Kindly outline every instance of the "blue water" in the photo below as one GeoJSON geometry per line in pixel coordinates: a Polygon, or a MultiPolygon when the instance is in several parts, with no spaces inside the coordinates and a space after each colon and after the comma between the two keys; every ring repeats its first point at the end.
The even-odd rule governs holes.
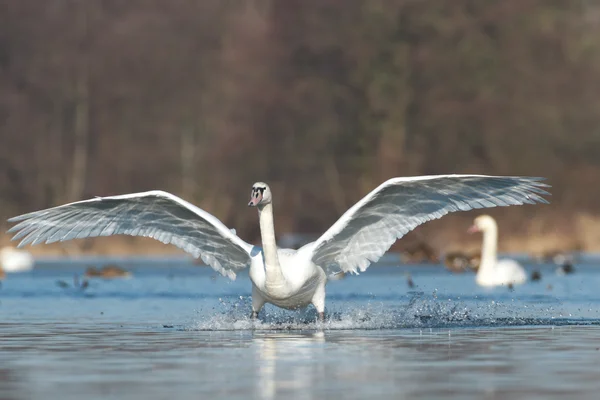
{"type": "Polygon", "coordinates": [[[266,306],[258,322],[250,322],[250,281],[243,273],[233,282],[206,267],[193,266],[186,258],[156,259],[40,259],[32,272],[9,275],[0,288],[0,398],[164,398],[406,398],[416,397],[433,398],[596,398],[600,387],[600,267],[595,261],[577,264],[574,275],[558,276],[551,265],[529,265],[527,270],[540,269],[543,280],[515,287],[488,289],[476,286],[473,273],[452,274],[439,266],[374,265],[364,273],[328,283],[326,308],[327,322],[318,326],[314,309],[292,312],[266,306]],[[88,265],[100,266],[114,262],[134,273],[132,279],[92,280],[85,291],[73,286],[73,275],[81,275],[88,265]],[[412,278],[415,287],[407,286],[407,272],[412,278]]]}

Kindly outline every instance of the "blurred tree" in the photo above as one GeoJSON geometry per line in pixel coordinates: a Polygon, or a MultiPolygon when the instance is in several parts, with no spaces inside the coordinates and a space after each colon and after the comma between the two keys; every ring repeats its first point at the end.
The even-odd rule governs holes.
{"type": "Polygon", "coordinates": [[[558,211],[598,213],[596,182],[600,172],[600,71],[600,7],[593,2],[562,2],[539,0],[459,0],[448,2],[413,0],[251,0],[247,2],[178,0],[56,0],[52,2],[0,0],[0,206],[4,216],[86,197],[160,188],[175,192],[213,212],[244,235],[256,238],[258,233],[254,213],[240,211],[253,181],[268,180],[277,194],[278,231],[321,231],[370,189],[391,176],[442,173],[527,174],[549,176],[554,187],[552,208],[498,210],[508,216],[532,213],[543,219],[558,211]]]}

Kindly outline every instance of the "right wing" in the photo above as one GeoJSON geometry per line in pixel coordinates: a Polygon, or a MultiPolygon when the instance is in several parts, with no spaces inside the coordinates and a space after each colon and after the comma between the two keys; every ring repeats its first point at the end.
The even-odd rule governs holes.
{"type": "Polygon", "coordinates": [[[377,261],[391,246],[397,240],[421,224],[441,217],[452,212],[501,206],[542,203],[548,203],[542,196],[550,194],[543,189],[549,186],[541,182],[542,178],[469,175],[441,175],[398,178],[392,178],[379,186],[352,207],[315,242],[307,245],[313,252],[312,261],[323,268],[330,275],[339,271],[356,273],[366,270],[370,264],[377,261]]]}

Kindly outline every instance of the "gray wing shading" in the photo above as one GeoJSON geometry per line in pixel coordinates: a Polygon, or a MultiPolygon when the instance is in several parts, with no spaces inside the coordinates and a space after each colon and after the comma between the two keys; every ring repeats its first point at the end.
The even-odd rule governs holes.
{"type": "Polygon", "coordinates": [[[8,232],[15,233],[13,240],[22,239],[19,248],[28,244],[50,243],[81,238],[117,235],[119,234],[154,238],[162,243],[174,245],[204,262],[220,273],[234,279],[237,272],[250,264],[250,253],[253,246],[243,241],[214,216],[176,196],[163,191],[149,191],[118,196],[100,197],[34,212],[9,219],[9,222],[18,222],[8,232]]]}
{"type": "Polygon", "coordinates": [[[520,177],[502,177],[471,175],[441,175],[390,179],[371,192],[351,208],[328,230],[316,241],[306,246],[312,246],[312,261],[326,270],[329,275],[342,271],[355,273],[366,270],[371,263],[377,261],[391,246],[397,240],[419,225],[431,220],[438,219],[451,212],[502,206],[543,203],[548,203],[541,195],[550,195],[542,188],[550,186],[541,182],[544,178],[520,177]]]}

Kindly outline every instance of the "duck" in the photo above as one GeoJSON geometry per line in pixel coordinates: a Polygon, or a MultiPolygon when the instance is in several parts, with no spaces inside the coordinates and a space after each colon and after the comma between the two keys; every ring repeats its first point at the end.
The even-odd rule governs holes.
{"type": "Polygon", "coordinates": [[[448,270],[454,273],[463,273],[469,271],[477,271],[480,263],[480,253],[478,252],[469,253],[461,251],[454,251],[445,254],[443,258],[445,266],[448,270]]]}
{"type": "Polygon", "coordinates": [[[477,272],[481,263],[481,251],[477,251],[472,253],[469,255],[469,267],[472,271],[477,272]]]}
{"type": "Polygon", "coordinates": [[[576,271],[573,265],[570,261],[564,261],[557,269],[556,267],[556,271],[555,271],[557,275],[565,275],[572,274],[576,271]]]}
{"type": "Polygon", "coordinates": [[[32,270],[34,265],[34,258],[29,252],[17,249],[12,247],[4,246],[0,251],[0,265],[4,272],[12,273],[19,272],[24,272],[32,270]]]}
{"type": "Polygon", "coordinates": [[[445,267],[450,271],[454,273],[462,273],[466,271],[470,268],[469,264],[470,264],[469,256],[465,253],[460,251],[454,251],[445,254],[443,258],[445,267]]]}
{"type": "Polygon", "coordinates": [[[83,291],[84,290],[89,287],[89,281],[85,279],[84,279],[81,281],[80,282],[79,275],[75,274],[73,278],[73,287],[83,291]]]}
{"type": "Polygon", "coordinates": [[[128,278],[132,276],[130,272],[123,269],[115,265],[108,265],[100,269],[96,269],[95,267],[88,267],[86,270],[84,275],[87,277],[92,278],[96,277],[105,279],[124,278],[128,278]]]}
{"type": "Polygon", "coordinates": [[[412,278],[412,275],[408,272],[406,272],[405,275],[408,287],[410,288],[414,288],[415,286],[414,282],[412,278]]]}
{"type": "Polygon", "coordinates": [[[412,246],[406,249],[402,254],[402,259],[403,263],[408,264],[430,263],[435,264],[439,263],[439,259],[433,247],[423,241],[419,241],[419,242],[412,246]]]}
{"type": "MultiPolygon", "coordinates": [[[[73,278],[73,287],[74,289],[78,289],[82,291],[86,289],[89,285],[89,281],[84,279],[83,281],[80,281],[79,277],[76,273],[73,278]]],[[[65,281],[63,280],[57,280],[56,283],[57,286],[64,289],[70,289],[71,286],[65,281]]]]}
{"type": "Polygon", "coordinates": [[[582,243],[578,242],[572,246],[568,248],[560,249],[554,249],[546,250],[540,253],[533,254],[532,257],[535,262],[540,263],[553,263],[560,266],[566,263],[574,263],[578,262],[580,257],[581,253],[585,251],[585,247],[582,243]]]}
{"type": "Polygon", "coordinates": [[[250,245],[229,229],[217,217],[173,194],[159,190],[89,199],[25,214],[8,219],[14,225],[9,230],[15,240],[20,240],[19,246],[65,241],[77,238],[118,235],[144,236],[178,247],[230,279],[235,279],[238,273],[248,267],[252,290],[250,319],[255,320],[266,303],[292,310],[312,306],[316,308],[318,321],[324,321],[327,277],[340,272],[358,274],[380,259],[395,242],[418,226],[428,221],[440,218],[449,213],[489,207],[544,203],[549,203],[543,196],[548,194],[543,178],[475,175],[431,175],[392,178],[379,185],[350,208],[328,229],[317,239],[297,249],[279,248],[276,242],[274,219],[274,195],[267,183],[260,181],[252,185],[248,206],[257,209],[261,241],[261,245],[250,245]]]}
{"type": "Polygon", "coordinates": [[[469,233],[482,232],[483,236],[481,255],[481,261],[476,276],[476,282],[481,286],[489,287],[498,286],[507,286],[511,287],[526,282],[527,276],[522,266],[514,260],[510,259],[497,260],[497,251],[498,229],[495,219],[488,215],[481,215],[475,218],[474,223],[468,230],[469,233]]]}

